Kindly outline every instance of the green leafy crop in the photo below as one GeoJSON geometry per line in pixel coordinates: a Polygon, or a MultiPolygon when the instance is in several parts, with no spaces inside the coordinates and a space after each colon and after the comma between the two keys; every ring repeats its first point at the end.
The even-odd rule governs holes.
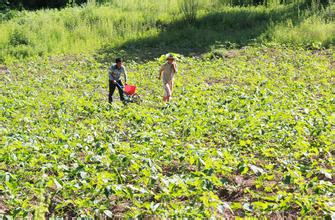
{"type": "Polygon", "coordinates": [[[182,57],[178,60],[179,70],[176,79],[172,102],[167,108],[161,103],[162,85],[156,78],[161,64],[158,60],[142,64],[128,63],[130,83],[138,86],[138,92],[144,101],[141,105],[131,104],[125,106],[120,103],[107,104],[107,64],[98,63],[90,56],[63,56],[37,59],[8,65],[9,73],[0,72],[0,212],[13,216],[32,216],[39,218],[46,216],[73,216],[142,217],[149,216],[205,218],[203,217],[262,216],[329,216],[334,216],[335,151],[334,147],[335,139],[334,59],[332,51],[310,51],[298,49],[260,47],[238,50],[225,55],[220,59],[190,58],[182,57]]]}

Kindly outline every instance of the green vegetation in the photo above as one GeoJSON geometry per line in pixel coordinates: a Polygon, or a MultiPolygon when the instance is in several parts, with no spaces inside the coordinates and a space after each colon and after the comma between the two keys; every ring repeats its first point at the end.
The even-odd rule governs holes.
{"type": "Polygon", "coordinates": [[[32,12],[26,11],[18,12],[12,11],[3,15],[1,25],[0,46],[1,50],[0,61],[10,63],[12,59],[59,54],[72,54],[85,53],[100,49],[105,52],[124,50],[128,53],[132,53],[130,58],[135,59],[140,56],[152,58],[168,50],[172,50],[187,55],[197,52],[202,53],[210,51],[217,47],[227,46],[240,47],[258,42],[273,42],[318,48],[323,47],[330,47],[334,44],[335,28],[333,2],[327,7],[317,4],[310,5],[304,2],[299,2],[282,5],[239,7],[227,6],[225,2],[211,0],[199,1],[196,12],[191,12],[193,7],[181,4],[179,0],[161,1],[145,0],[141,1],[128,0],[124,1],[114,1],[108,5],[98,6],[90,5],[83,7],[66,8],[61,10],[49,9],[32,12]],[[185,15],[187,20],[192,24],[185,22],[185,15]],[[149,49],[143,51],[143,47],[149,49]]]}
{"type": "Polygon", "coordinates": [[[26,62],[16,62],[7,66],[13,73],[1,74],[0,87],[1,146],[0,151],[0,210],[9,210],[10,215],[61,216],[114,216],[141,217],[154,215],[175,217],[288,216],[330,216],[335,214],[334,203],[335,164],[334,157],[335,123],[334,110],[334,54],[331,50],[313,51],[277,47],[269,48],[248,47],[242,50],[220,51],[225,59],[215,59],[219,52],[210,53],[201,58],[180,58],[179,63],[180,72],[177,77],[175,93],[171,105],[165,109],[160,103],[162,91],[161,84],[156,78],[160,62],[152,61],[143,64],[127,63],[131,82],[137,85],[144,101],[142,105],[114,103],[111,107],[107,104],[106,65],[100,63],[90,56],[55,56],[51,58],[39,58],[26,62]]]}
{"type": "MultiPolygon", "coordinates": [[[[16,218],[83,217],[93,218],[132,217],[220,218],[243,217],[311,217],[322,216],[329,220],[335,216],[335,114],[335,58],[334,45],[335,39],[334,2],[326,0],[289,1],[275,0],[99,0],[72,7],[76,1],[62,9],[22,10],[9,10],[9,2],[0,0],[0,167],[0,220],[4,215],[16,218]],[[107,68],[116,56],[122,56],[126,61],[130,83],[137,85],[143,102],[139,104],[107,103],[107,68]],[[161,82],[156,79],[161,62],[160,57],[170,51],[180,54],[178,62],[179,67],[172,102],[166,106],[161,102],[163,92],[161,82]]],[[[15,0],[28,8],[44,7],[38,4],[64,4],[68,1],[15,0]]]]}
{"type": "Polygon", "coordinates": [[[81,0],[0,0],[0,10],[3,8],[17,8],[21,9],[23,8],[30,9],[49,8],[57,8],[64,7],[68,5],[72,5],[85,3],[87,1],[81,0]]]}

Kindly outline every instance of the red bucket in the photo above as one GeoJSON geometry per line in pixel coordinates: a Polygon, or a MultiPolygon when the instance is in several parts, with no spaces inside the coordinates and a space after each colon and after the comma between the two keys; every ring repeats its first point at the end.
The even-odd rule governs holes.
{"type": "Polygon", "coordinates": [[[136,90],[136,86],[129,85],[125,85],[124,90],[124,91],[126,94],[131,95],[135,94],[136,90]]]}

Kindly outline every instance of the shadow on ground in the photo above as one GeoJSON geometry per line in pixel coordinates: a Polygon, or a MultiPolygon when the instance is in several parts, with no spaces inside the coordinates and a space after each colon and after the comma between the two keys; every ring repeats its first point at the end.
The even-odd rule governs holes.
{"type": "Polygon", "coordinates": [[[157,35],[152,37],[127,41],[119,47],[114,47],[106,45],[97,51],[97,60],[100,62],[110,62],[113,57],[117,56],[121,56],[126,60],[131,60],[139,62],[144,62],[158,57],[169,52],[173,52],[181,54],[185,56],[194,56],[206,53],[216,48],[236,48],[245,46],[253,43],[260,39],[268,39],[267,30],[274,24],[291,19],[295,25],[301,22],[303,18],[299,18],[297,12],[297,8],[301,9],[305,7],[304,5],[290,5],[279,9],[269,10],[262,8],[232,8],[219,12],[213,12],[196,20],[195,24],[187,24],[185,21],[181,20],[168,24],[161,23],[156,25],[162,31],[157,35]]]}

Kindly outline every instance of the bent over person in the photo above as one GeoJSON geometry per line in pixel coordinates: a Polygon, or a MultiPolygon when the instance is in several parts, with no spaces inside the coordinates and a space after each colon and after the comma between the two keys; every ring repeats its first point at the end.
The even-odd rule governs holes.
{"type": "Polygon", "coordinates": [[[109,92],[108,99],[109,103],[112,103],[113,101],[113,95],[116,88],[118,88],[118,90],[120,95],[120,99],[123,103],[124,99],[123,88],[123,84],[121,80],[122,75],[123,76],[125,84],[127,84],[127,73],[125,68],[122,63],[122,59],[121,58],[117,58],[115,62],[115,64],[111,65],[108,70],[109,78],[109,92]]]}
{"type": "Polygon", "coordinates": [[[164,92],[163,101],[165,102],[169,102],[171,98],[173,89],[174,74],[178,71],[177,66],[175,61],[175,57],[171,54],[169,54],[167,58],[167,62],[161,66],[160,71],[159,69],[159,74],[158,78],[161,79],[162,79],[163,83],[164,92]]]}

